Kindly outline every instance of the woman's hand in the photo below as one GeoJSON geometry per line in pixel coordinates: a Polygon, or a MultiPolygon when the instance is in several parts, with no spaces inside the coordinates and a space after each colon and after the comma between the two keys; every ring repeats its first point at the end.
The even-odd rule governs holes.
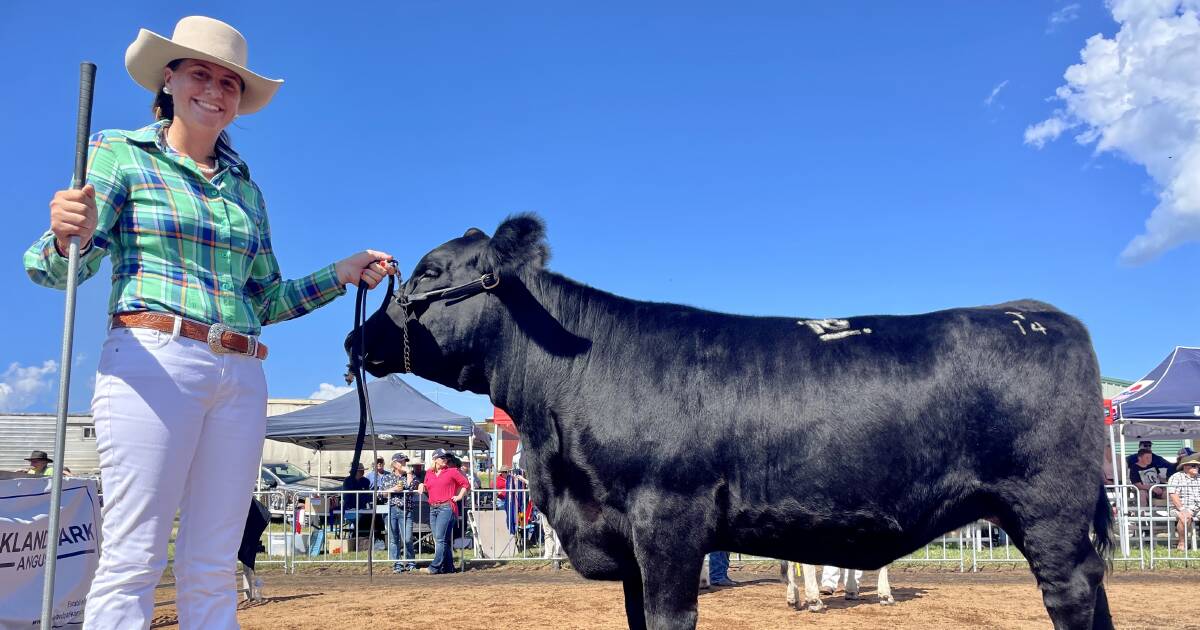
{"type": "Polygon", "coordinates": [[[373,288],[387,276],[394,274],[395,268],[387,263],[393,259],[388,253],[372,250],[365,250],[335,263],[335,269],[339,282],[348,286],[356,286],[361,279],[367,283],[368,288],[373,288]]]}
{"type": "Polygon", "coordinates": [[[61,190],[55,193],[50,203],[50,229],[54,233],[59,251],[65,255],[68,249],[71,237],[76,236],[80,238],[81,251],[89,244],[97,224],[97,211],[95,203],[95,189],[90,183],[78,190],[61,190]]]}

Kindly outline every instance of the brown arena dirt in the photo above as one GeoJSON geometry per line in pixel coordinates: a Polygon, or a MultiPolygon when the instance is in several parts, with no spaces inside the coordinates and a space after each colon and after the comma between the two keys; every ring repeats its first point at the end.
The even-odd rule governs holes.
{"type": "MultiPolygon", "coordinates": [[[[512,566],[468,571],[457,575],[392,574],[384,569],[373,577],[342,571],[308,570],[301,575],[263,574],[265,602],[240,604],[239,620],[245,630],[328,629],[332,627],[397,628],[508,628],[625,629],[622,589],[619,583],[587,581],[569,570],[512,566]]],[[[822,613],[798,612],[786,606],[778,571],[759,567],[729,572],[739,586],[702,591],[699,600],[699,629],[811,627],[829,629],[927,630],[937,628],[1045,629],[1051,626],[1032,576],[1026,569],[970,573],[892,570],[891,579],[896,605],[884,608],[874,598],[876,572],[864,575],[863,600],[848,601],[840,593],[824,598],[829,608],[822,613]]],[[[1117,628],[1200,629],[1200,569],[1177,569],[1153,572],[1115,571],[1106,581],[1117,628]]],[[[177,628],[175,611],[172,606],[157,607],[152,628],[177,628]]]]}

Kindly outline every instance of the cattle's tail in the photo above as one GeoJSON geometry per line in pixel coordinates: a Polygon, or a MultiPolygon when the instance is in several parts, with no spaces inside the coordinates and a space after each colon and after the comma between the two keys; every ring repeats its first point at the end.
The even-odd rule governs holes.
{"type": "Polygon", "coordinates": [[[1111,572],[1112,566],[1112,558],[1114,550],[1114,544],[1112,528],[1114,520],[1112,508],[1103,485],[1100,485],[1093,518],[1094,538],[1093,543],[1096,550],[1104,561],[1111,572]]]}

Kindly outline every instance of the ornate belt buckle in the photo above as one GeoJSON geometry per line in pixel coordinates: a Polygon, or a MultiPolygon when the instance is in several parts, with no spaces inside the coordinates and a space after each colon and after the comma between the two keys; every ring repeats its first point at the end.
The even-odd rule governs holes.
{"type": "Polygon", "coordinates": [[[222,337],[225,332],[235,332],[228,326],[223,324],[215,323],[209,327],[207,338],[207,342],[211,350],[215,353],[220,354],[233,352],[233,350],[225,347],[222,343],[222,337]]]}

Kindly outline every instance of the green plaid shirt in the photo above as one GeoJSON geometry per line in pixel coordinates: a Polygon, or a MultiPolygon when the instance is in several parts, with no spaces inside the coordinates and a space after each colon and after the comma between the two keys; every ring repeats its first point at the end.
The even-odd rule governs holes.
{"type": "MultiPolygon", "coordinates": [[[[205,323],[222,323],[244,334],[259,334],[260,326],[293,318],[320,307],[346,291],[331,264],[304,278],[283,280],[271,244],[269,226],[262,192],[250,178],[248,167],[232,149],[226,134],[222,133],[217,143],[217,173],[211,181],[204,178],[193,160],[173,150],[163,139],[168,122],[161,121],[136,131],[106,130],[93,135],[90,148],[87,181],[95,186],[98,224],[90,247],[80,255],[79,282],[95,275],[106,253],[113,257],[113,288],[109,302],[109,313],[148,310],[176,314],[205,323]]],[[[36,283],[56,288],[65,288],[68,260],[56,250],[54,235],[48,231],[24,253],[25,270],[36,283]]]]}

